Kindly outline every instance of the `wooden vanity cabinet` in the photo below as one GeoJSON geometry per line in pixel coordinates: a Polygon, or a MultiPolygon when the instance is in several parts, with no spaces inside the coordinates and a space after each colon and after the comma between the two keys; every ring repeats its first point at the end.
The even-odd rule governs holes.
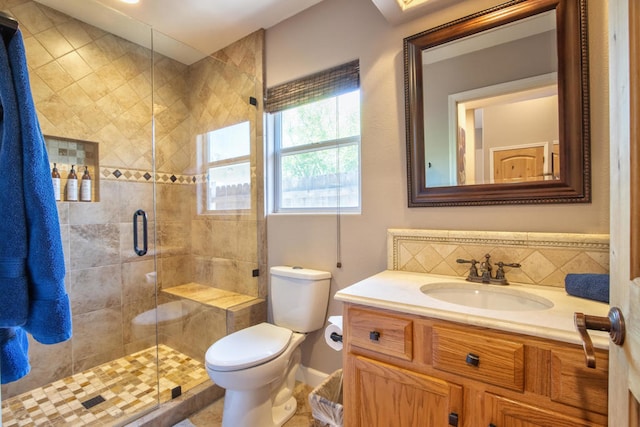
{"type": "Polygon", "coordinates": [[[354,399],[350,399],[357,409],[348,419],[346,425],[369,426],[442,426],[442,420],[447,420],[449,416],[456,417],[462,408],[462,387],[437,378],[360,356],[353,356],[350,367],[353,383],[349,390],[354,399]]]}
{"type": "Polygon", "coordinates": [[[596,354],[597,369],[586,369],[581,346],[424,317],[371,308],[347,303],[344,310],[344,414],[346,427],[440,427],[450,426],[473,427],[554,427],[607,426],[608,351],[598,350],[596,354]]]}

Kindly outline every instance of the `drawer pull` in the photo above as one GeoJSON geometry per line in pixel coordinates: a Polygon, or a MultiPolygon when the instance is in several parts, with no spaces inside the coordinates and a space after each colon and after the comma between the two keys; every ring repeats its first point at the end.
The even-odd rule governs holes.
{"type": "Polygon", "coordinates": [[[448,424],[451,426],[457,427],[459,422],[459,417],[457,413],[453,412],[449,414],[448,420],[448,424]]]}
{"type": "Polygon", "coordinates": [[[380,336],[380,332],[376,331],[370,331],[369,333],[369,337],[371,341],[379,341],[380,336]]]}
{"type": "Polygon", "coordinates": [[[471,366],[477,367],[479,366],[480,358],[479,356],[472,353],[468,353],[466,357],[466,363],[471,366]]]}

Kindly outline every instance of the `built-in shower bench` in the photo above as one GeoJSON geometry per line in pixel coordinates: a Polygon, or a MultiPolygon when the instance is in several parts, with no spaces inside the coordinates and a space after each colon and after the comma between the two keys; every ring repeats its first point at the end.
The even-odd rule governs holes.
{"type": "Polygon", "coordinates": [[[236,331],[261,322],[266,321],[266,300],[252,296],[215,288],[193,282],[185,284],[162,289],[162,292],[168,296],[182,298],[197,302],[210,308],[222,310],[226,312],[227,333],[231,333],[236,331]]]}

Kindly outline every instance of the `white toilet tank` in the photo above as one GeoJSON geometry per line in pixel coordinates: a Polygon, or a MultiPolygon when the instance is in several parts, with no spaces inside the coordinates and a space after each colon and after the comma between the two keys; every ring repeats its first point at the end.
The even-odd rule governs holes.
{"type": "Polygon", "coordinates": [[[324,326],[327,307],[329,298],[331,273],[298,267],[277,266],[270,269],[271,277],[271,300],[273,323],[296,332],[305,333],[320,329],[324,326]]]}

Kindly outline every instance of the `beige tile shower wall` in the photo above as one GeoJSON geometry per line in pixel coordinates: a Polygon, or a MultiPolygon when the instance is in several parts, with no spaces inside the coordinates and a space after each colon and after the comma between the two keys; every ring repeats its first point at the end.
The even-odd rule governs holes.
{"type": "MultiPolygon", "coordinates": [[[[191,224],[194,276],[194,281],[201,284],[262,298],[266,297],[266,261],[259,258],[266,256],[266,239],[258,239],[259,229],[264,229],[264,218],[262,210],[257,208],[262,205],[263,171],[262,158],[262,103],[263,83],[262,74],[264,31],[258,31],[191,66],[189,82],[193,138],[204,135],[208,132],[245,121],[250,121],[252,145],[250,159],[252,167],[251,212],[232,215],[205,215],[195,212],[191,224]],[[252,271],[259,268],[263,271],[259,277],[253,277],[252,271]],[[257,106],[251,105],[249,101],[251,96],[259,102],[257,106]]],[[[191,161],[194,169],[203,174],[204,170],[198,169],[197,153],[193,152],[191,161]]],[[[196,206],[196,194],[194,192],[192,206],[196,206]]]]}
{"type": "Polygon", "coordinates": [[[563,287],[566,273],[609,273],[609,235],[591,234],[484,232],[465,231],[389,229],[387,233],[387,247],[388,269],[466,277],[469,269],[469,264],[457,264],[457,258],[483,260],[485,254],[491,254],[491,262],[520,263],[520,268],[505,268],[508,280],[521,283],[563,287]]]}
{"type": "Polygon", "coordinates": [[[157,216],[158,244],[160,249],[157,253],[158,277],[157,275],[159,289],[191,282],[193,275],[193,266],[191,238],[191,219],[194,209],[195,185],[164,183],[156,183],[156,212],[157,216]]]}
{"type": "Polygon", "coordinates": [[[100,142],[100,163],[104,166],[114,166],[150,170],[152,161],[151,140],[151,54],[149,50],[84,23],[32,1],[20,1],[16,0],[0,4],[17,18],[24,36],[32,90],[42,130],[46,134],[100,142]]]}

